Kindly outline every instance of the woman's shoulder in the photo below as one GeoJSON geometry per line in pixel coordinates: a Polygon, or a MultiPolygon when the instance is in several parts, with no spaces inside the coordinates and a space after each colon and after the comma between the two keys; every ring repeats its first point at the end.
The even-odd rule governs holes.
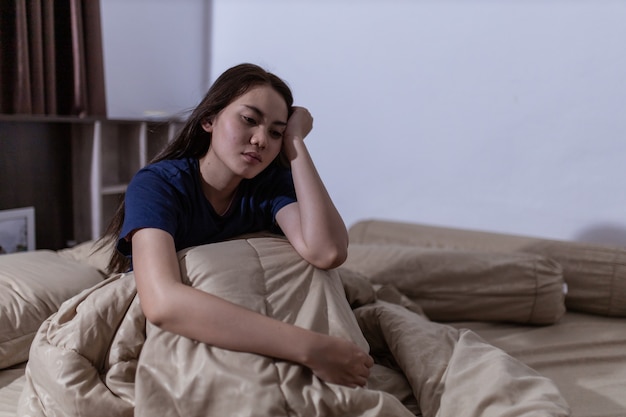
{"type": "Polygon", "coordinates": [[[137,172],[133,178],[129,187],[132,191],[137,188],[166,189],[171,189],[188,190],[196,188],[198,160],[191,158],[182,159],[164,160],[148,164],[137,172]]]}
{"type": "Polygon", "coordinates": [[[197,172],[198,166],[198,161],[194,158],[185,158],[181,159],[173,159],[163,160],[149,164],[141,169],[138,173],[150,175],[155,175],[167,179],[171,179],[190,176],[191,178],[195,177],[195,172],[197,172]]]}
{"type": "Polygon", "coordinates": [[[197,159],[193,158],[182,158],[180,159],[169,159],[163,160],[149,164],[142,169],[144,169],[156,171],[171,172],[189,171],[197,168],[198,163],[197,159]]]}

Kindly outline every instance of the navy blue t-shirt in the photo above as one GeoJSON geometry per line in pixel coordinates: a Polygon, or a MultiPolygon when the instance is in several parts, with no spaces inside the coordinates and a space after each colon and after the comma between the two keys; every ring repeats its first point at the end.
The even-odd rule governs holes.
{"type": "Polygon", "coordinates": [[[125,216],[117,247],[122,254],[129,256],[133,253],[130,242],[125,239],[132,231],[142,228],[157,228],[170,233],[173,237],[177,251],[194,246],[221,241],[243,234],[264,231],[282,233],[275,221],[275,215],[283,207],[296,201],[295,191],[291,171],[273,164],[253,179],[244,179],[240,184],[230,208],[223,216],[218,215],[206,198],[202,189],[198,160],[194,158],[173,160],[165,160],[144,167],[134,176],[127,189],[125,197],[125,216]]]}

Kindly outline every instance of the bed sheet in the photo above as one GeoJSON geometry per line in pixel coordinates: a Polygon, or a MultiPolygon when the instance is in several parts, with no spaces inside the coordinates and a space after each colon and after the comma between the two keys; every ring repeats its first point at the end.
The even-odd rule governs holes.
{"type": "Polygon", "coordinates": [[[561,392],[571,407],[572,417],[626,417],[626,319],[606,317],[580,313],[568,312],[558,323],[550,326],[526,326],[497,323],[473,322],[450,323],[457,328],[471,329],[490,343],[500,348],[555,382],[561,392]]]}

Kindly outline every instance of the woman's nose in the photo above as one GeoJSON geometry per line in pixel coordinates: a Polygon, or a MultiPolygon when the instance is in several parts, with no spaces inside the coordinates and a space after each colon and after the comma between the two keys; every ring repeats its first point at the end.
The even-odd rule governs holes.
{"type": "Polygon", "coordinates": [[[267,135],[262,130],[258,130],[260,131],[255,132],[251,138],[250,143],[254,145],[255,145],[261,149],[265,149],[268,140],[267,135]]]}

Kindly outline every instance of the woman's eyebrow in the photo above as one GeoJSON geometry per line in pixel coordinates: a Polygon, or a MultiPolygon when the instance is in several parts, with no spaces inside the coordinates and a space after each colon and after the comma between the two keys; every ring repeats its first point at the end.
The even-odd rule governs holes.
{"type": "MultiPolygon", "coordinates": [[[[262,118],[266,118],[265,114],[258,108],[254,106],[244,104],[243,106],[249,109],[255,113],[260,117],[262,118]]],[[[278,120],[277,121],[273,121],[272,124],[276,125],[285,126],[287,125],[287,122],[286,122],[278,120]]]]}

